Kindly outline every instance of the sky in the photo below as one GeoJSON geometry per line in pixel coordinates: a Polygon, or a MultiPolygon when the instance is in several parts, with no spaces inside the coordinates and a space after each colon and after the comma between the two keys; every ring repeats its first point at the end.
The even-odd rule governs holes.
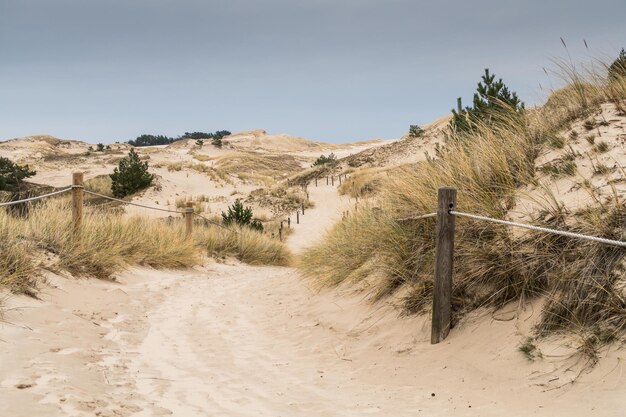
{"type": "Polygon", "coordinates": [[[130,140],[143,133],[174,136],[193,131],[264,129],[271,133],[286,133],[315,140],[339,143],[376,138],[398,138],[413,124],[423,125],[450,112],[459,96],[468,105],[483,72],[488,67],[529,105],[539,104],[562,82],[551,71],[559,58],[583,63],[595,59],[612,60],[626,44],[625,0],[497,0],[447,1],[381,0],[0,0],[0,140],[35,134],[50,134],[56,137],[106,143],[130,140]]]}

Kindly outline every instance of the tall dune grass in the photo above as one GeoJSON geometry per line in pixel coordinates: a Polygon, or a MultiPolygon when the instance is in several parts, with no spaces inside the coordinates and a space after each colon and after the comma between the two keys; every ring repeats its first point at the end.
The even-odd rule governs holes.
{"type": "MultiPolygon", "coordinates": [[[[426,311],[431,303],[433,283],[435,218],[403,221],[398,219],[436,211],[438,187],[455,186],[458,191],[458,210],[503,219],[513,210],[523,187],[539,184],[535,176],[535,159],[556,134],[574,121],[598,111],[601,103],[610,101],[620,108],[626,98],[626,80],[608,83],[598,77],[584,77],[574,71],[570,85],[552,94],[545,106],[518,114],[507,111],[492,115],[491,123],[477,126],[473,133],[461,137],[452,133],[438,158],[417,164],[386,182],[376,203],[360,208],[334,227],[320,243],[304,253],[299,266],[303,273],[322,285],[335,285],[347,281],[366,283],[375,300],[393,293],[400,294],[406,312],[426,311]]],[[[537,328],[539,335],[555,331],[583,329],[596,340],[605,341],[626,330],[626,303],[622,288],[626,278],[623,265],[626,250],[595,243],[536,233],[526,233],[499,225],[459,217],[457,224],[453,286],[453,323],[465,314],[480,307],[501,307],[508,303],[545,295],[548,300],[537,328]]],[[[571,213],[557,204],[555,195],[546,195],[541,210],[526,214],[529,221],[542,225],[623,240],[626,221],[624,202],[617,197],[607,202],[595,195],[592,206],[571,213]]]]}

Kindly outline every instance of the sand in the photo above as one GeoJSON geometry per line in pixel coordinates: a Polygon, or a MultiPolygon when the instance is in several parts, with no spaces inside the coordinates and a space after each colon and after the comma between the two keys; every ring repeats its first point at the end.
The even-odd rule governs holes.
{"type": "MultiPolygon", "coordinates": [[[[292,268],[247,266],[233,261],[218,263],[207,259],[203,266],[181,271],[162,271],[133,267],[118,275],[116,282],[69,278],[48,273],[49,283],[38,300],[20,296],[9,298],[4,322],[0,323],[0,416],[362,416],[366,415],[389,416],[622,416],[626,405],[623,370],[624,350],[603,351],[600,365],[571,383],[582,368],[569,355],[565,340],[556,340],[543,346],[544,359],[530,363],[517,349],[538,306],[530,306],[515,320],[506,310],[495,316],[483,313],[454,328],[445,343],[430,345],[428,317],[398,317],[398,310],[385,303],[370,305],[363,294],[346,289],[319,291],[292,268]]],[[[322,185],[308,189],[317,206],[307,211],[288,242],[296,252],[317,241],[352,202],[337,195],[334,187],[322,185]]]]}

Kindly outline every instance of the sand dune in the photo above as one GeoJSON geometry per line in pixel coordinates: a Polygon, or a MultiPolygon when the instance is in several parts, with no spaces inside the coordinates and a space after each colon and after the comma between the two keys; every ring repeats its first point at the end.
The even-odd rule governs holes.
{"type": "MultiPolygon", "coordinates": [[[[624,400],[614,392],[623,386],[621,351],[607,352],[602,364],[573,385],[569,384],[577,375],[559,341],[539,364],[528,362],[515,348],[534,310],[528,309],[518,321],[482,315],[454,330],[446,343],[430,346],[428,317],[399,318],[391,305],[369,306],[358,293],[318,291],[291,268],[246,266],[236,262],[218,263],[207,260],[204,266],[185,271],[160,271],[134,267],[118,275],[118,283],[93,280],[75,280],[49,274],[50,286],[43,292],[41,301],[20,297],[10,299],[10,308],[0,330],[0,415],[15,416],[148,416],[165,415],[188,416],[416,416],[498,416],[502,415],[547,416],[620,416],[624,400]],[[498,344],[489,335],[498,333],[498,344]]],[[[306,213],[289,242],[296,250],[315,240],[337,219],[347,201],[339,199],[331,186],[311,189],[318,206],[306,213]]]]}

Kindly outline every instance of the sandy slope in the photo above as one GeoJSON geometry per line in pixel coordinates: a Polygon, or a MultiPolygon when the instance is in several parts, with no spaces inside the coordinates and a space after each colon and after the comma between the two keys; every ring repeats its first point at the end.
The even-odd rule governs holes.
{"type": "MultiPolygon", "coordinates": [[[[0,331],[0,416],[361,416],[366,415],[389,416],[622,416],[626,405],[623,370],[624,350],[605,352],[599,367],[570,385],[580,368],[565,356],[564,340],[544,346],[544,360],[530,363],[515,349],[530,325],[531,307],[516,321],[506,314],[478,317],[453,330],[447,342],[430,346],[428,318],[398,318],[395,310],[388,305],[369,306],[359,294],[349,294],[347,290],[317,292],[291,268],[245,266],[237,263],[218,264],[207,260],[205,266],[185,271],[158,271],[134,267],[118,276],[119,283],[91,280],[73,280],[50,274],[50,286],[43,291],[41,301],[20,297],[12,298],[0,331]]],[[[309,188],[317,207],[306,212],[290,243],[296,251],[316,240],[340,215],[348,201],[339,198],[332,187],[309,188]]]]}

